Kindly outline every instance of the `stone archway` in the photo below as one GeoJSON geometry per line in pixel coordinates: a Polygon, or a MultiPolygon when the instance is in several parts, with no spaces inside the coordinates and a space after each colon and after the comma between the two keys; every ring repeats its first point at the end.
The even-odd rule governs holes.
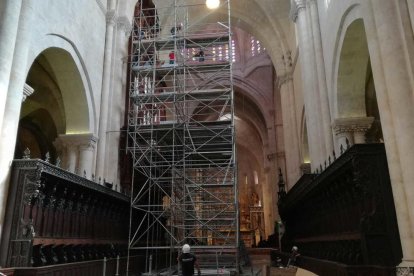
{"type": "Polygon", "coordinates": [[[236,120],[235,120],[238,173],[239,203],[241,218],[240,224],[241,230],[241,236],[244,240],[247,246],[258,246],[260,241],[267,239],[267,236],[271,234],[271,230],[273,225],[272,208],[276,203],[269,192],[269,185],[265,170],[264,171],[266,156],[265,147],[268,139],[263,115],[257,105],[244,95],[247,93],[243,91],[236,90],[235,107],[236,120]]]}
{"type": "Polygon", "coordinates": [[[86,97],[86,92],[79,70],[76,65],[73,58],[69,52],[60,48],[52,47],[43,51],[36,60],[42,60],[42,65],[46,72],[57,85],[61,94],[61,98],[66,126],[63,133],[69,134],[74,133],[86,133],[90,132],[89,126],[90,124],[89,109],[86,97]]]}
{"type": "Polygon", "coordinates": [[[343,42],[340,57],[337,80],[337,95],[335,107],[336,107],[336,118],[358,117],[362,117],[366,116],[365,99],[366,78],[369,61],[369,53],[364,24],[362,19],[357,19],[348,26],[343,42]]]}
{"type": "MultiPolygon", "coordinates": [[[[373,114],[375,112],[368,112],[367,107],[371,110],[378,110],[372,107],[372,102],[376,102],[375,93],[370,93],[367,97],[367,89],[371,81],[372,87],[373,81],[371,71],[367,38],[363,19],[357,18],[350,22],[350,23],[344,31],[342,43],[339,54],[336,83],[334,99],[334,129],[336,137],[336,145],[337,151],[341,152],[341,146],[344,147],[349,144],[360,143],[365,143],[366,139],[365,134],[371,127],[375,117],[368,117],[369,113],[373,114]]],[[[380,126],[379,119],[379,112],[378,115],[378,123],[380,126]]]]}
{"type": "Polygon", "coordinates": [[[56,47],[51,47],[42,51],[34,60],[29,69],[26,82],[35,92],[22,103],[17,143],[16,154],[21,156],[22,148],[30,147],[24,143],[29,143],[32,147],[40,149],[35,158],[45,158],[46,153],[50,154],[51,162],[55,162],[58,158],[62,160],[62,166],[75,173],[77,167],[79,172],[87,169],[88,173],[92,173],[93,152],[90,148],[92,134],[90,133],[91,113],[88,102],[84,83],[77,65],[72,54],[64,49],[56,47]],[[24,141],[21,133],[31,133],[30,137],[34,138],[29,141],[24,141]],[[88,157],[88,162],[80,160],[84,147],[88,157]],[[74,158],[68,156],[76,156],[74,158]]]}
{"type": "MultiPolygon", "coordinates": [[[[403,48],[406,42],[403,37],[401,27],[401,18],[397,17],[398,12],[395,3],[391,1],[385,1],[378,3],[374,1],[366,5],[358,4],[351,5],[342,17],[334,51],[334,64],[332,72],[332,88],[333,94],[331,99],[334,107],[333,116],[339,119],[336,105],[341,103],[337,100],[339,92],[337,82],[343,41],[347,34],[348,27],[358,20],[363,19],[363,24],[366,31],[364,38],[367,42],[369,61],[373,67],[368,67],[361,78],[368,78],[365,97],[366,114],[375,117],[375,113],[381,116],[384,140],[398,223],[404,259],[409,261],[413,257],[412,221],[413,216],[407,195],[412,190],[411,186],[413,171],[411,167],[413,154],[411,154],[413,147],[407,146],[412,144],[412,100],[412,85],[406,65],[407,56],[398,50],[403,48]],[[372,85],[375,90],[375,94],[377,98],[378,111],[374,110],[369,102],[372,98],[372,85]],[[372,68],[372,80],[369,76],[372,68]]],[[[366,130],[367,126],[355,124],[352,120],[339,120],[334,123],[337,140],[337,146],[346,137],[355,138],[354,132],[355,128],[366,130]]]]}

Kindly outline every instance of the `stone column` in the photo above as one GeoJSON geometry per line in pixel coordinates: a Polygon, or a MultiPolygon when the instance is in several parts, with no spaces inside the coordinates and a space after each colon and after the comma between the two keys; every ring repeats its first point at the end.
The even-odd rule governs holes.
{"type": "Polygon", "coordinates": [[[76,144],[68,143],[67,142],[65,146],[66,150],[66,155],[65,159],[66,161],[66,165],[65,163],[66,168],[69,172],[76,173],[78,160],[78,153],[76,144]]]}
{"type": "Polygon", "coordinates": [[[270,171],[270,167],[266,167],[263,172],[258,172],[259,174],[259,182],[262,186],[262,202],[264,219],[265,220],[261,223],[264,224],[265,237],[262,238],[266,239],[267,235],[268,236],[272,234],[272,227],[274,219],[273,208],[276,204],[277,203],[273,201],[273,197],[272,195],[274,191],[274,189],[272,189],[272,183],[270,183],[269,175],[270,171]]]}
{"type": "Polygon", "coordinates": [[[306,0],[292,0],[291,18],[296,23],[298,32],[299,42],[299,49],[300,59],[305,107],[305,112],[308,136],[309,144],[309,148],[312,170],[316,169],[322,163],[325,158],[325,151],[323,143],[323,133],[320,124],[319,116],[320,111],[318,105],[318,95],[316,94],[315,87],[317,85],[314,74],[315,69],[314,64],[313,36],[308,25],[308,20],[306,10],[306,0]]]}
{"type": "Polygon", "coordinates": [[[106,17],[107,26],[106,27],[105,48],[104,55],[103,80],[100,105],[99,128],[98,134],[99,138],[97,150],[96,167],[96,175],[105,178],[106,166],[106,155],[107,139],[108,119],[110,110],[109,106],[109,102],[111,91],[112,76],[111,75],[112,71],[112,67],[114,36],[114,29],[116,18],[115,4],[115,0],[109,0],[108,11],[106,17]]]}
{"type": "MultiPolygon", "coordinates": [[[[90,134],[85,134],[82,140],[83,141],[79,141],[79,174],[83,176],[86,174],[86,178],[90,178],[93,173],[93,164],[95,148],[97,140],[97,139],[94,135],[90,134]]],[[[119,166],[113,166],[117,168],[119,166]]]]}
{"type": "MultiPolygon", "coordinates": [[[[1,135],[3,119],[4,119],[4,114],[11,72],[14,52],[15,50],[16,38],[18,30],[20,13],[21,13],[22,0],[5,0],[3,7],[4,9],[0,11],[0,73],[0,135],[1,135]]],[[[26,40],[26,38],[22,38],[26,40]]]]}
{"type": "MultiPolygon", "coordinates": [[[[11,15],[12,17],[20,15],[17,37],[13,39],[18,41],[14,47],[14,51],[11,56],[3,57],[12,60],[12,65],[10,73],[10,80],[8,83],[8,89],[0,90],[1,98],[5,94],[7,95],[5,104],[3,121],[1,125],[0,148],[1,155],[0,156],[0,225],[3,226],[4,213],[8,190],[8,185],[12,160],[13,160],[22,102],[24,86],[26,78],[26,73],[28,54],[30,43],[31,33],[29,29],[32,23],[31,22],[33,13],[33,9],[31,5],[32,1],[28,0],[19,1],[19,10],[14,12],[18,15],[11,15]]],[[[15,5],[14,1],[7,1],[5,5],[15,5]]],[[[6,18],[6,25],[10,23],[6,18]]],[[[3,43],[3,35],[2,37],[0,45],[3,43]]],[[[0,49],[0,56],[4,53],[0,49]]],[[[15,26],[8,26],[13,29],[15,26]]],[[[0,72],[1,77],[4,72],[0,72]]],[[[0,105],[4,104],[0,100],[0,105]]],[[[3,65],[1,60],[0,64],[3,65]]],[[[2,112],[0,116],[3,116],[2,112]]]]}
{"type": "Polygon", "coordinates": [[[56,146],[59,150],[61,155],[62,164],[62,168],[65,169],[70,172],[75,173],[76,173],[76,169],[78,165],[78,150],[77,139],[78,135],[59,135],[59,136],[54,142],[55,148],[56,146]]]}
{"type": "Polygon", "coordinates": [[[348,145],[352,145],[354,144],[353,137],[352,129],[347,127],[337,126],[335,125],[334,127],[337,144],[337,148],[336,151],[337,155],[343,151],[346,150],[347,146],[348,145]]]}
{"type": "Polygon", "coordinates": [[[320,105],[320,112],[322,116],[322,127],[325,145],[325,149],[328,154],[332,153],[333,149],[333,138],[331,124],[331,120],[329,104],[328,91],[326,77],[325,63],[323,55],[323,51],[321,33],[319,21],[319,16],[317,4],[317,0],[309,0],[309,5],[311,22],[312,30],[314,41],[315,61],[317,78],[318,84],[319,89],[318,89],[320,105]]]}
{"type": "Polygon", "coordinates": [[[55,142],[56,146],[58,144],[61,146],[63,155],[61,160],[66,160],[62,167],[73,173],[76,173],[83,176],[85,170],[88,178],[92,175],[93,171],[93,164],[94,152],[97,139],[93,134],[89,133],[81,134],[60,135],[55,142]]]}
{"type": "Polygon", "coordinates": [[[414,27],[414,1],[411,0],[407,0],[407,3],[410,17],[411,21],[411,23],[414,27]]]}
{"type": "Polygon", "coordinates": [[[370,49],[372,67],[381,119],[393,193],[403,254],[403,261],[400,266],[414,268],[414,188],[413,184],[414,174],[412,167],[414,163],[414,104],[412,75],[413,69],[412,60],[414,60],[412,38],[407,35],[413,31],[407,24],[407,10],[401,8],[403,1],[371,0],[373,16],[367,28],[367,36],[370,49]]]}
{"type": "Polygon", "coordinates": [[[287,185],[288,188],[293,186],[300,176],[300,163],[301,165],[299,146],[300,144],[295,110],[296,108],[293,85],[293,81],[291,73],[287,73],[283,78],[279,78],[279,88],[281,99],[284,141],[284,145],[286,160],[286,171],[287,175],[285,176],[287,185]]]}
{"type": "MultiPolygon", "coordinates": [[[[113,84],[114,93],[112,93],[110,111],[111,116],[108,122],[108,127],[106,144],[106,148],[119,148],[120,130],[124,121],[125,103],[127,84],[126,85],[127,75],[127,67],[128,65],[126,57],[128,56],[128,37],[131,31],[131,25],[127,17],[120,17],[117,21],[117,28],[115,42],[116,40],[116,48],[113,49],[113,54],[114,58],[113,67],[117,69],[114,72],[114,79],[123,80],[113,84]]],[[[106,180],[111,183],[119,183],[118,166],[106,166],[105,173],[106,180]]],[[[105,157],[107,164],[118,164],[119,160],[119,154],[114,154],[114,152],[106,151],[106,157],[105,157]]],[[[120,189],[120,184],[116,186],[120,189]]]]}

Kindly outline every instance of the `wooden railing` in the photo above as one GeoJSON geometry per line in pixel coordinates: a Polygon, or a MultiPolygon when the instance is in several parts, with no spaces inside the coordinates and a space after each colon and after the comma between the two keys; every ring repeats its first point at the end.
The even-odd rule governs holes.
{"type": "Polygon", "coordinates": [[[313,271],[318,259],[354,266],[376,266],[393,267],[401,262],[402,253],[390,180],[389,176],[385,151],[383,144],[363,144],[351,147],[322,172],[319,174],[307,176],[305,181],[299,181],[279,202],[279,211],[286,230],[282,240],[283,251],[289,252],[293,245],[297,246],[302,256],[314,258],[312,261],[308,261],[306,269],[313,271]]]}
{"type": "Polygon", "coordinates": [[[21,267],[42,266],[100,259],[126,255],[129,219],[129,197],[114,191],[106,187],[67,171],[41,160],[21,159],[13,162],[7,206],[5,223],[3,229],[0,265],[4,267],[21,267]]]}

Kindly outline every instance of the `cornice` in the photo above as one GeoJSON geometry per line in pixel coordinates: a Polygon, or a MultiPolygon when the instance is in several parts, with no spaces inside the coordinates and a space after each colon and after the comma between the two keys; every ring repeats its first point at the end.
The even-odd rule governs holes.
{"type": "Polygon", "coordinates": [[[98,140],[98,139],[94,134],[90,133],[87,133],[83,134],[73,134],[59,135],[58,139],[57,139],[61,145],[66,146],[75,146],[90,147],[94,148],[98,140]]]}
{"type": "Polygon", "coordinates": [[[357,117],[353,118],[352,117],[348,118],[340,118],[336,119],[332,126],[335,131],[336,134],[339,134],[347,132],[366,132],[371,126],[375,118],[373,117],[357,117]]]}

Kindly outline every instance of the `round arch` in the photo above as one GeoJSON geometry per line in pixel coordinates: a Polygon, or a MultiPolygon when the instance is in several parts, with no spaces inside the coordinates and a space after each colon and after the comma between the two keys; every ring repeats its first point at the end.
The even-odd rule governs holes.
{"type": "Polygon", "coordinates": [[[335,114],[337,118],[354,117],[366,117],[365,91],[367,76],[367,71],[369,63],[369,56],[368,47],[364,24],[362,19],[355,19],[347,28],[344,36],[339,58],[338,70],[336,88],[336,110],[335,114]]]}
{"type": "Polygon", "coordinates": [[[49,67],[49,73],[54,80],[61,93],[63,102],[66,125],[65,134],[88,133],[94,133],[97,126],[96,122],[95,107],[93,100],[92,88],[89,76],[82,58],[73,43],[61,36],[50,34],[40,39],[31,50],[29,54],[27,71],[27,75],[32,65],[39,56],[43,56],[49,67]]]}
{"type": "MultiPolygon", "coordinates": [[[[272,3],[268,4],[258,0],[242,0],[232,3],[231,17],[232,25],[240,27],[253,35],[262,42],[264,47],[268,48],[268,53],[278,74],[283,75],[287,70],[283,58],[285,54],[290,48],[284,29],[275,14],[288,14],[290,9],[289,2],[277,4],[272,3]],[[261,18],[261,20],[256,19],[261,18]]],[[[211,22],[218,22],[215,20],[216,14],[220,14],[220,9],[213,13],[206,13],[206,11],[199,9],[196,13],[191,15],[191,18],[197,18],[198,21],[205,20],[214,20],[211,22]]],[[[155,6],[159,9],[171,8],[173,2],[170,0],[155,0],[155,6]]],[[[128,18],[132,18],[134,13],[134,9],[136,2],[132,1],[122,7],[128,11],[126,13],[128,18]]],[[[161,19],[161,27],[169,22],[174,20],[168,16],[161,19]]]]}
{"type": "MultiPolygon", "coordinates": [[[[265,102],[265,97],[258,92],[257,89],[252,88],[246,91],[247,86],[238,85],[241,84],[237,82],[234,86],[235,93],[234,94],[235,112],[235,116],[249,124],[255,129],[260,137],[260,141],[262,144],[262,146],[266,145],[269,138],[267,131],[267,126],[271,124],[268,117],[264,115],[263,106],[265,102]],[[259,101],[257,101],[258,98],[263,98],[259,101]],[[243,109],[244,112],[239,111],[243,109]]],[[[192,113],[200,119],[200,115],[196,114],[202,114],[201,116],[208,120],[216,120],[220,118],[217,118],[221,104],[224,104],[224,102],[217,102],[213,104],[216,111],[214,114],[203,114],[201,110],[205,109],[205,106],[201,104],[194,108],[192,113]]],[[[229,113],[231,111],[226,109],[222,115],[229,113]]],[[[217,79],[213,81],[219,82],[221,80],[217,79]]]]}
{"type": "Polygon", "coordinates": [[[333,91],[331,99],[331,115],[332,119],[351,117],[366,117],[365,106],[365,87],[368,64],[369,64],[369,54],[364,22],[363,13],[359,4],[355,4],[350,6],[343,15],[341,20],[340,29],[338,30],[335,47],[333,54],[334,57],[332,74],[331,91],[333,91]]]}
{"type": "Polygon", "coordinates": [[[32,112],[23,116],[20,121],[16,144],[15,154],[15,158],[23,158],[25,149],[30,149],[30,154],[31,158],[37,158],[41,159],[45,158],[47,153],[49,153],[52,160],[55,160],[56,156],[56,151],[53,142],[57,135],[57,130],[54,118],[53,118],[49,111],[43,108],[40,108],[32,112]]]}

